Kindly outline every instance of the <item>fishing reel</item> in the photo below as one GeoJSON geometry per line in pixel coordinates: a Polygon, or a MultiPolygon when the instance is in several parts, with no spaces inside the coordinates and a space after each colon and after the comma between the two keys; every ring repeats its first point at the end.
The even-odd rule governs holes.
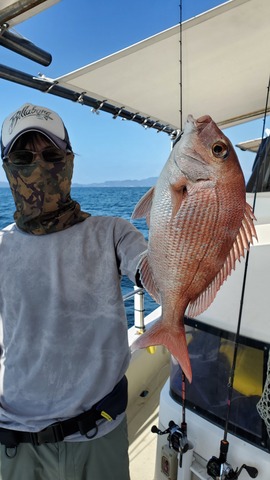
{"type": "Polygon", "coordinates": [[[242,470],[245,469],[251,478],[256,478],[258,474],[258,470],[254,467],[243,464],[240,469],[233,470],[232,466],[226,462],[221,464],[219,458],[213,456],[210,460],[207,465],[207,473],[210,477],[214,479],[229,480],[237,480],[242,470]]]}
{"type": "Polygon", "coordinates": [[[169,426],[166,430],[162,431],[154,425],[151,430],[153,434],[154,433],[161,435],[168,434],[169,447],[175,451],[180,453],[180,461],[183,454],[186,453],[189,448],[189,446],[186,431],[186,424],[182,424],[181,428],[176,424],[172,421],[170,421],[169,426]]]}
{"type": "Polygon", "coordinates": [[[222,440],[220,447],[220,454],[219,458],[213,456],[209,461],[207,465],[207,474],[215,480],[237,480],[242,470],[245,469],[251,478],[256,478],[258,474],[258,470],[254,467],[243,464],[239,470],[238,466],[234,471],[231,465],[227,463],[226,459],[228,448],[228,442],[222,440]]]}

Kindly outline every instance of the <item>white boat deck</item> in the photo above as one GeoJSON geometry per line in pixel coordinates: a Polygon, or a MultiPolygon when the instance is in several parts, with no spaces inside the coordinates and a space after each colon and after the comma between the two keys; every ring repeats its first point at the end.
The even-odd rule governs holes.
{"type": "Polygon", "coordinates": [[[146,406],[142,405],[143,412],[139,411],[129,422],[129,436],[130,446],[129,450],[130,466],[130,472],[131,480],[153,480],[154,476],[157,436],[151,432],[151,427],[158,423],[158,406],[159,392],[156,392],[149,401],[146,406]]]}
{"type": "Polygon", "coordinates": [[[131,480],[153,480],[155,467],[157,435],[151,432],[151,426],[158,425],[159,403],[160,392],[169,375],[169,353],[162,347],[158,347],[155,355],[150,355],[146,350],[142,351],[136,352],[130,366],[127,374],[129,382],[129,403],[127,411],[129,438],[130,447],[129,450],[131,480]],[[142,383],[136,382],[137,373],[142,383]],[[139,390],[135,389],[139,386],[139,390]],[[136,368],[136,373],[133,372],[136,368]]]}

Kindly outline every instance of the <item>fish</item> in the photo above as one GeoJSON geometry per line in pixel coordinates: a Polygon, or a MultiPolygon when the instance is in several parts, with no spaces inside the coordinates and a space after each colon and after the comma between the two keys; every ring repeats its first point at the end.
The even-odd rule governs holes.
{"type": "Polygon", "coordinates": [[[188,316],[194,317],[206,310],[213,301],[222,284],[235,268],[236,262],[242,258],[256,237],[254,222],[256,220],[251,207],[246,201],[245,181],[238,158],[232,144],[208,114],[197,119],[188,114],[184,130],[178,142],[177,139],[170,155],[161,172],[156,184],[139,200],[132,214],[133,219],[146,217],[149,229],[149,234],[147,250],[141,256],[139,266],[141,283],[154,300],[161,305],[161,316],[156,323],[137,338],[132,347],[132,351],[156,345],[164,345],[176,359],[189,382],[192,382],[192,371],[189,358],[184,323],[184,316],[187,310],[188,316]]]}

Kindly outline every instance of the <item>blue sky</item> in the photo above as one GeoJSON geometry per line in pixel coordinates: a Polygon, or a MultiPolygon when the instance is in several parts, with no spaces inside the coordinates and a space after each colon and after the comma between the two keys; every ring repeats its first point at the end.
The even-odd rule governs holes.
{"type": "MultiPolygon", "coordinates": [[[[43,67],[0,46],[1,63],[36,76],[39,72],[53,78],[67,73],[137,42],[179,23],[179,0],[75,0],[61,0],[58,4],[18,25],[16,31],[51,54],[53,58],[50,67],[43,67]]],[[[166,134],[158,134],[154,131],[129,122],[122,122],[120,118],[113,120],[111,116],[103,112],[98,115],[92,113],[90,108],[76,104],[49,94],[45,94],[4,80],[0,80],[0,123],[10,113],[26,102],[46,106],[58,112],[66,124],[76,156],[73,182],[85,184],[110,180],[140,179],[158,175],[168,157],[170,149],[170,137],[166,134]]],[[[234,144],[249,139],[261,137],[262,131],[262,120],[224,131],[234,144]]],[[[223,2],[215,0],[183,0],[183,20],[209,9],[223,2]]],[[[240,152],[236,149],[245,175],[248,176],[254,159],[254,154],[240,152]]],[[[4,172],[0,168],[0,181],[6,180],[4,172]]]]}

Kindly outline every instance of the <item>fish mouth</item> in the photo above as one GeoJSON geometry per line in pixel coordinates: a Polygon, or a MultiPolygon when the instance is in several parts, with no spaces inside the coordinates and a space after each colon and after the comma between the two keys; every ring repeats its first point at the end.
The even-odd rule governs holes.
{"type": "MultiPolygon", "coordinates": [[[[199,170],[201,172],[200,177],[195,181],[200,181],[204,180],[205,181],[210,180],[209,172],[205,171],[205,176],[202,172],[202,167],[204,168],[208,166],[208,163],[198,154],[192,150],[192,148],[187,146],[187,150],[189,150],[192,152],[190,154],[183,151],[180,154],[181,159],[191,164],[191,163],[195,166],[196,164],[200,167],[199,170]]],[[[190,113],[187,118],[187,122],[196,128],[198,128],[201,130],[211,123],[213,121],[210,115],[204,115],[196,119],[190,113]]],[[[176,154],[174,157],[174,162],[177,168],[181,173],[183,175],[189,180],[194,181],[193,175],[190,175],[183,166],[179,165],[179,158],[176,154]]],[[[185,136],[185,130],[184,128],[183,139],[185,136]]]]}

